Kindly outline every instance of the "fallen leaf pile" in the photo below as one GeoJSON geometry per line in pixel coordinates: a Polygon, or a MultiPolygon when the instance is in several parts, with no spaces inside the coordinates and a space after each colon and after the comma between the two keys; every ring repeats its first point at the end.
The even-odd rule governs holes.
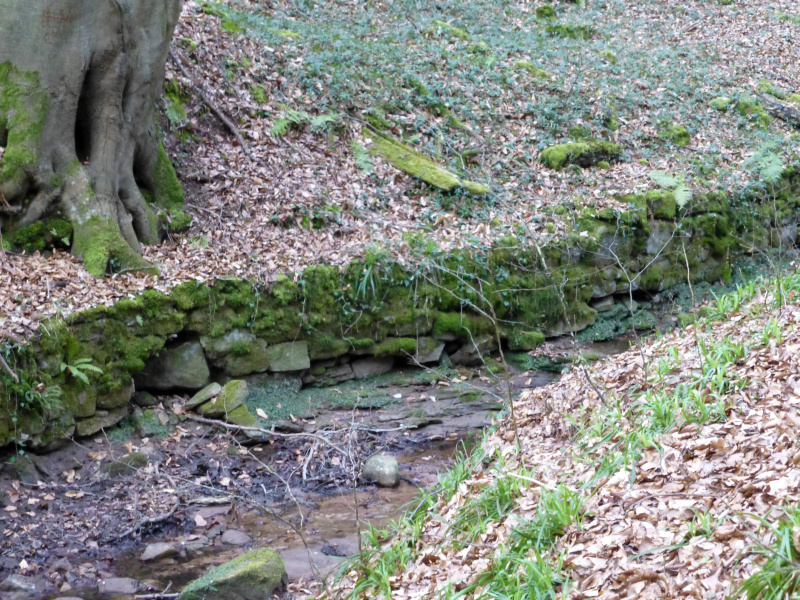
{"type": "MultiPolygon", "coordinates": [[[[671,389],[688,379],[702,367],[699,346],[727,342],[747,344],[749,351],[726,375],[747,382],[725,399],[730,407],[726,420],[673,427],[631,467],[600,479],[586,494],[582,526],[570,525],[553,550],[564,554],[563,572],[569,578],[568,597],[573,599],[670,598],[724,598],[761,563],[751,549],[757,542],[770,543],[756,517],[774,521],[781,517],[780,506],[796,506],[800,498],[800,340],[800,306],[796,301],[775,311],[764,308],[773,300],[762,295],[726,320],[687,327],[590,367],[575,367],[554,384],[524,392],[514,405],[521,451],[516,449],[515,432],[508,417],[483,445],[487,456],[502,453],[505,473],[514,473],[527,484],[513,509],[496,522],[491,522],[476,542],[453,543],[451,524],[468,501],[493,483],[498,473],[492,465],[480,466],[447,503],[441,502],[424,526],[414,562],[399,566],[392,580],[392,599],[430,598],[450,584],[460,591],[490,567],[519,522],[535,515],[541,491],[562,484],[575,491],[594,479],[598,460],[613,450],[614,441],[588,440],[598,447],[583,455],[575,444],[576,426],[587,424],[616,398],[620,402],[622,415],[646,390],[671,389]],[[654,364],[669,357],[677,362],[668,377],[658,384],[654,378],[654,364]],[[696,514],[707,514],[712,525],[705,533],[690,529],[696,514]],[[782,337],[764,342],[764,327],[777,321],[782,337]]],[[[466,597],[480,597],[480,589],[466,597]]]]}

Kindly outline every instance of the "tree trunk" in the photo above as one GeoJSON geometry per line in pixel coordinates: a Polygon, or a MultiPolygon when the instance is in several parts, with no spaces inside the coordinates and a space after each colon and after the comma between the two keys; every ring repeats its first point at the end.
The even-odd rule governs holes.
{"type": "Polygon", "coordinates": [[[6,148],[0,160],[0,224],[6,233],[18,232],[44,219],[60,218],[73,224],[72,252],[83,259],[90,273],[103,277],[110,265],[116,268],[140,268],[148,266],[140,255],[140,245],[158,242],[158,209],[176,210],[184,200],[180,185],[158,137],[156,103],[161,93],[169,44],[180,13],[181,0],[0,0],[0,146],[6,148]]]}

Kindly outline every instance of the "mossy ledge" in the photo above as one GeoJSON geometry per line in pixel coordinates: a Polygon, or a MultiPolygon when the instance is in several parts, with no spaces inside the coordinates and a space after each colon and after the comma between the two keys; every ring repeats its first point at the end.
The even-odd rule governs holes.
{"type": "Polygon", "coordinates": [[[486,251],[462,250],[443,253],[416,264],[398,263],[373,255],[342,268],[325,265],[311,266],[296,278],[282,276],[266,288],[245,280],[218,280],[212,285],[187,281],[167,294],[152,290],[108,307],[98,307],[44,323],[43,336],[8,356],[21,378],[33,384],[61,388],[61,399],[44,409],[18,410],[24,403],[9,380],[0,375],[0,445],[23,440],[31,449],[45,448],[76,433],[88,435],[125,417],[133,389],[132,380],[158,352],[188,343],[200,344],[214,379],[259,372],[295,370],[299,376],[312,377],[332,366],[367,357],[421,360],[445,346],[447,354],[496,335],[495,322],[485,315],[496,314],[497,334],[513,349],[528,349],[551,337],[591,327],[598,315],[590,305],[613,296],[628,296],[628,275],[634,275],[634,293],[656,293],[689,280],[696,282],[725,280],[737,255],[798,243],[800,216],[800,171],[788,169],[770,197],[732,198],[722,194],[697,195],[681,210],[669,190],[619,198],[628,208],[624,211],[585,209],[577,216],[577,228],[571,235],[538,249],[515,238],[502,238],[486,251]],[[86,358],[101,371],[85,371],[91,383],[87,385],[62,366],[78,364],[86,358]],[[274,353],[281,346],[299,354],[289,362],[301,366],[280,367],[274,353]]]}
{"type": "Polygon", "coordinates": [[[590,138],[583,140],[584,141],[556,145],[546,148],[541,155],[541,161],[554,170],[560,170],[570,164],[574,164],[586,168],[596,165],[601,162],[616,162],[622,153],[619,145],[612,142],[590,138]]]}

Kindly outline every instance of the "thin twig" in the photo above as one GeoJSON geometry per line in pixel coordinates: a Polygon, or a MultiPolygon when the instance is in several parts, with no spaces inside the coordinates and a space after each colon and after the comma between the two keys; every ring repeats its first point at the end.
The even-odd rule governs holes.
{"type": "Polygon", "coordinates": [[[263,162],[252,154],[243,136],[233,122],[216,104],[205,91],[198,86],[192,76],[183,64],[184,57],[175,48],[170,48],[169,53],[170,56],[183,75],[187,78],[192,86],[198,93],[202,100],[236,138],[248,158],[255,163],[261,166],[266,166],[263,162]]]}
{"type": "Polygon", "coordinates": [[[105,542],[107,543],[118,541],[141,530],[146,527],[161,523],[172,517],[177,511],[181,504],[180,499],[178,499],[172,509],[168,513],[155,517],[142,519],[133,526],[118,536],[109,539],[105,542]]]}
{"type": "Polygon", "coordinates": [[[0,354],[0,364],[4,369],[12,378],[16,383],[19,383],[19,378],[16,373],[12,370],[6,361],[2,354],[0,354]]]}
{"type": "Polygon", "coordinates": [[[235,425],[221,421],[202,417],[187,412],[185,415],[188,419],[199,422],[235,431],[252,431],[261,433],[275,437],[286,438],[298,438],[305,437],[321,441],[336,451],[341,453],[347,457],[348,455],[346,451],[339,447],[323,436],[310,433],[281,433],[273,430],[257,427],[235,425]]]}

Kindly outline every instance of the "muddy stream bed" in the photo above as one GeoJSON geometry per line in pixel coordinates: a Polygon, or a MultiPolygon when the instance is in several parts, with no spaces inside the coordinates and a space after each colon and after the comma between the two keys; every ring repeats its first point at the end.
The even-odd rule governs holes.
{"type": "MultiPolygon", "coordinates": [[[[0,503],[6,506],[0,517],[0,580],[14,572],[36,582],[37,589],[12,591],[13,600],[68,597],[89,600],[132,598],[134,594],[173,593],[211,568],[232,559],[247,549],[266,547],[279,551],[291,582],[284,598],[304,597],[302,590],[323,575],[334,573],[341,560],[358,552],[360,531],[388,525],[409,510],[419,489],[432,489],[456,456],[480,440],[480,432],[505,407],[505,377],[492,374],[492,367],[452,369],[446,378],[408,367],[374,379],[320,389],[300,390],[297,397],[314,404],[322,392],[340,398],[358,396],[359,404],[330,402],[292,420],[297,432],[337,431],[332,440],[362,460],[375,452],[396,456],[400,469],[400,485],[386,489],[360,480],[354,490],[346,466],[318,438],[278,439],[263,444],[241,443],[229,432],[189,420],[168,427],[165,435],[149,437],[131,429],[99,435],[45,456],[8,456],[0,477],[0,503]],[[109,472],[109,465],[132,452],[146,456],[146,466],[109,472]],[[145,561],[141,558],[155,543],[171,546],[165,557],[145,561]],[[123,588],[118,594],[103,591],[108,580],[123,588]]],[[[524,370],[530,363],[509,361],[513,394],[554,381],[558,370],[524,370]]],[[[592,360],[626,350],[630,342],[619,339],[609,342],[581,344],[577,351],[592,360]]],[[[575,355],[572,341],[550,343],[549,354],[575,355]]],[[[160,405],[165,415],[185,398],[163,398],[160,405]]]]}

